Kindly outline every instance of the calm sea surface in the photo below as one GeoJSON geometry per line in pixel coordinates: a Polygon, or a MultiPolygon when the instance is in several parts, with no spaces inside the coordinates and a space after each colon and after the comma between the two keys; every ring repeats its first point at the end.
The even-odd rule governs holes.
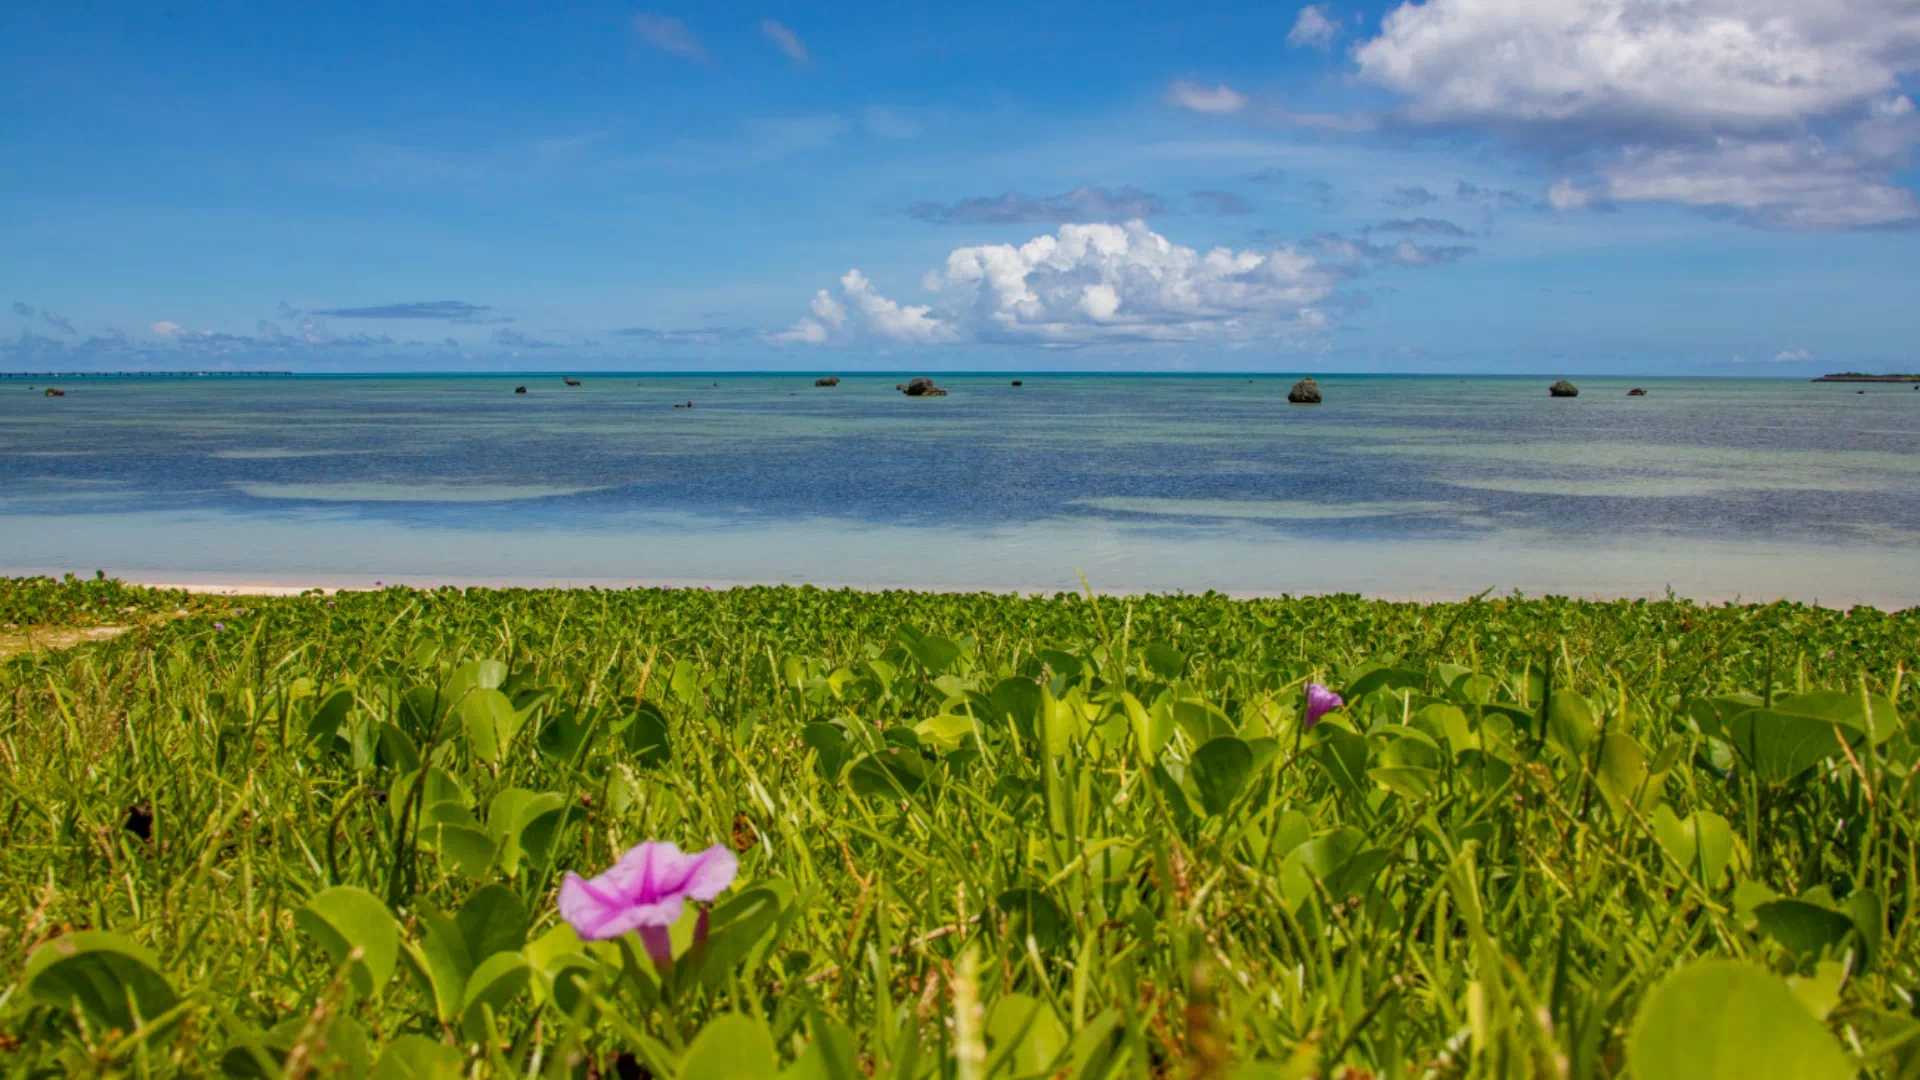
{"type": "Polygon", "coordinates": [[[1781,380],[1581,379],[1578,399],[1550,400],[1546,378],[1323,377],[1323,406],[1288,406],[1289,378],[1030,375],[943,375],[950,397],[910,400],[893,390],[903,375],[847,375],[836,389],[814,389],[811,375],[588,375],[573,389],[556,376],[66,380],[66,398],[43,398],[40,381],[0,380],[0,573],[93,572],[155,582],[367,586],[375,583],[766,583],[1016,589],[1078,588],[1080,572],[1103,591],[1360,592],[1401,597],[1458,596],[1483,590],[1804,600],[1920,604],[1920,391],[1781,380]]]}

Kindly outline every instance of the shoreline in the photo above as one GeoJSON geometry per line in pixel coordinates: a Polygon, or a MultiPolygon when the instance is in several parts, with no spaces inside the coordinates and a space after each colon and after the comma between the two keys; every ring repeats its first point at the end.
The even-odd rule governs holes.
{"type": "MultiPolygon", "coordinates": [[[[637,578],[613,579],[399,577],[374,584],[313,577],[301,582],[251,580],[205,576],[196,581],[167,580],[157,577],[112,577],[126,585],[209,596],[252,597],[291,597],[313,592],[323,595],[376,591],[391,587],[426,590],[450,587],[462,589],[583,591],[664,590],[726,590],[750,588],[812,588],[828,592],[847,591],[870,593],[909,592],[941,595],[987,594],[1045,598],[1068,590],[985,585],[965,586],[885,583],[757,581],[715,579],[637,578]]],[[[1320,590],[1300,592],[1253,590],[1213,590],[1213,594],[1230,600],[1287,599],[1356,595],[1367,601],[1427,605],[1462,603],[1473,598],[1539,600],[1551,597],[1597,602],[1667,599],[1667,590],[1611,590],[1532,592],[1494,589],[1484,593],[1441,591],[1409,593],[1357,590],[1320,590]]],[[[1672,599],[1707,606],[1763,606],[1785,602],[1836,610],[1865,606],[1893,613],[1918,606],[1885,599],[1861,600],[1846,604],[1732,593],[1687,594],[1674,591],[1672,599]]],[[[1106,598],[1183,595],[1179,589],[1094,589],[1094,595],[1106,598]]],[[[1205,589],[1183,594],[1206,595],[1205,589]]]]}

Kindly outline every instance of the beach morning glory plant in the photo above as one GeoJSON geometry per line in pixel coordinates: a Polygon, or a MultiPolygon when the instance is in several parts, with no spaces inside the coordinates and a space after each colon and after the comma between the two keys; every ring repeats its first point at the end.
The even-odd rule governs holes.
{"type": "Polygon", "coordinates": [[[1344,702],[1341,696],[1319,683],[1308,683],[1306,688],[1307,702],[1306,727],[1310,729],[1328,712],[1344,706],[1344,702]]]}
{"type": "MultiPolygon", "coordinates": [[[[667,971],[673,961],[669,929],[681,916],[685,900],[709,902],[732,884],[738,869],[737,856],[722,843],[696,853],[683,853],[673,842],[649,841],[627,851],[613,868],[589,880],[567,872],[558,892],[559,912],[583,940],[607,940],[636,929],[657,969],[667,971]]],[[[703,908],[696,931],[696,943],[706,935],[706,913],[703,908]]]]}

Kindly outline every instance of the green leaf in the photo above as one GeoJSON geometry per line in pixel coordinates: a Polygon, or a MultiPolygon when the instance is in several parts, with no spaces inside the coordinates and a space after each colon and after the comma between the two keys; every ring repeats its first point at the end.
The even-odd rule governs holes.
{"type": "Polygon", "coordinates": [[[760,1019],[740,1013],[723,1013],[710,1020],[694,1038],[682,1060],[679,1074],[680,1080],[738,1080],[749,1077],[774,1077],[778,1071],[778,1059],[771,1034],[760,1019]]]}
{"type": "Polygon", "coordinates": [[[998,1000],[987,1017],[985,1032],[990,1054],[986,1075],[993,1076],[1005,1071],[1006,1064],[1011,1063],[1010,1075],[1018,1077],[1047,1076],[1069,1044],[1067,1032],[1050,1006],[1028,995],[1016,993],[1007,995],[998,1000]]]}
{"type": "Polygon", "coordinates": [[[1635,1080],[1747,1080],[1758,1077],[1790,1077],[1796,1080],[1853,1080],[1857,1071],[1839,1045],[1779,978],[1760,968],[1724,960],[1706,960],[1666,977],[1641,1003],[1628,1044],[1628,1061],[1635,1080]]]}
{"type": "Polygon", "coordinates": [[[499,884],[490,884],[475,890],[463,902],[455,919],[469,958],[476,966],[499,952],[519,950],[524,946],[530,920],[525,906],[517,894],[499,884]]]}
{"type": "Polygon", "coordinates": [[[633,756],[633,763],[639,767],[654,767],[666,765],[672,760],[672,754],[669,727],[665,717],[653,703],[643,702],[636,706],[622,730],[622,735],[626,748],[633,756]]]}
{"type": "Polygon", "coordinates": [[[458,1050],[417,1034],[406,1034],[395,1038],[387,1047],[374,1067],[373,1080],[461,1080],[463,1068],[463,1058],[458,1050]]]}
{"type": "Polygon", "coordinates": [[[477,760],[491,764],[503,762],[525,716],[514,710],[511,700],[497,689],[478,688],[461,698],[455,709],[467,734],[472,753],[477,760]]]}
{"type": "Polygon", "coordinates": [[[866,755],[856,762],[848,774],[847,783],[855,794],[866,796],[877,795],[897,798],[902,793],[911,794],[919,789],[925,781],[925,769],[917,753],[891,748],[875,754],[866,755]]]}
{"type": "Polygon", "coordinates": [[[937,636],[914,636],[909,641],[903,633],[903,643],[911,654],[926,670],[930,677],[939,675],[951,668],[961,655],[960,649],[952,642],[937,636]]]}
{"type": "Polygon", "coordinates": [[[1044,953],[1069,942],[1072,934],[1072,924],[1068,917],[1048,894],[1036,888],[1016,888],[1002,892],[995,900],[995,905],[1005,920],[1007,939],[1018,944],[1030,936],[1044,953]]]}
{"type": "Polygon", "coordinates": [[[1367,774],[1368,778],[1403,798],[1415,800],[1425,797],[1438,787],[1441,774],[1435,769],[1413,766],[1384,766],[1370,769],[1367,774]]]}
{"type": "Polygon", "coordinates": [[[335,969],[347,965],[349,984],[363,997],[370,997],[390,979],[399,954],[399,929],[392,915],[380,901],[361,887],[343,885],[330,888],[312,897],[305,906],[295,912],[296,924],[323,945],[335,969]]]}
{"type": "Polygon", "coordinates": [[[1034,739],[1042,704],[1041,686],[1032,679],[1014,675],[996,682],[988,697],[993,710],[992,720],[997,724],[1008,722],[1027,740],[1034,739]]]}
{"type": "Polygon", "coordinates": [[[1406,690],[1421,691],[1426,687],[1427,677],[1424,673],[1407,669],[1389,668],[1377,668],[1362,675],[1350,683],[1341,697],[1351,705],[1365,695],[1379,691],[1406,690]]]}
{"type": "Polygon", "coordinates": [[[1582,696],[1569,691],[1555,690],[1547,712],[1546,735],[1549,740],[1555,742],[1574,755],[1583,755],[1593,740],[1596,724],[1591,707],[1582,696]]]}
{"type": "Polygon", "coordinates": [[[972,717],[952,714],[942,714],[920,722],[913,728],[924,744],[929,744],[945,751],[957,750],[970,741],[978,742],[980,731],[978,724],[972,717]]]}
{"type": "Polygon", "coordinates": [[[464,998],[466,982],[473,969],[473,962],[456,922],[447,915],[424,905],[419,913],[420,942],[417,946],[403,951],[404,956],[433,999],[437,1019],[450,1023],[457,1015],[464,998]]]}
{"type": "Polygon", "coordinates": [[[1164,681],[1171,682],[1179,679],[1185,669],[1187,660],[1184,654],[1177,650],[1160,644],[1149,644],[1144,651],[1144,659],[1147,669],[1164,681]]]}
{"type": "MultiPolygon", "coordinates": [[[[1728,724],[1726,741],[1751,765],[1762,780],[1772,784],[1783,784],[1825,759],[1842,756],[1844,752],[1839,733],[1852,730],[1829,720],[1774,710],[1754,709],[1740,714],[1728,724]]],[[[1854,739],[1863,738],[1856,733],[1854,739]]]]}
{"type": "Polygon", "coordinates": [[[1819,955],[1828,949],[1839,945],[1853,928],[1852,920],[1844,913],[1801,899],[1780,899],[1758,905],[1752,910],[1762,933],[1779,943],[1797,958],[1802,959],[1819,955]]]}
{"type": "Polygon", "coordinates": [[[498,1021],[509,1004],[526,985],[530,976],[530,970],[524,958],[517,952],[498,952],[482,961],[468,978],[460,1014],[460,1025],[463,1035],[471,1041],[481,1041],[488,1037],[486,1014],[491,1010],[498,1030],[506,1027],[498,1021]]]}
{"type": "Polygon", "coordinates": [[[456,704],[469,693],[478,689],[498,689],[506,681],[507,671],[505,664],[497,660],[488,659],[470,662],[454,669],[440,692],[446,706],[456,704]]]}
{"type": "Polygon", "coordinates": [[[1215,816],[1225,813],[1253,773],[1254,754],[1246,742],[1236,737],[1227,736],[1212,739],[1195,751],[1191,765],[1191,775],[1206,813],[1215,816]]]}
{"type": "Polygon", "coordinates": [[[107,1028],[131,1034],[143,1021],[151,1021],[176,1005],[178,999],[152,952],[115,933],[104,931],[80,931],[60,936],[37,947],[29,959],[21,979],[32,999],[65,1011],[76,1005],[107,1028]]]}
{"type": "Polygon", "coordinates": [[[354,707],[355,699],[351,689],[342,688],[335,690],[314,705],[306,728],[306,740],[311,749],[328,750],[354,707]]]}
{"type": "Polygon", "coordinates": [[[1365,774],[1370,747],[1365,738],[1333,723],[1323,722],[1314,731],[1316,742],[1307,754],[1320,765],[1343,793],[1354,799],[1364,798],[1372,788],[1365,774]]]}
{"type": "MultiPolygon", "coordinates": [[[[1840,723],[1863,737],[1872,731],[1875,747],[1884,742],[1899,730],[1899,719],[1892,702],[1883,696],[1828,690],[1822,690],[1776,698],[1772,706],[1772,711],[1840,723]]],[[[1861,741],[1849,737],[1850,744],[1861,741]]]]}
{"type": "Polygon", "coordinates": [[[1710,811],[1697,811],[1684,820],[1677,818],[1669,806],[1662,804],[1654,810],[1651,824],[1657,839],[1677,863],[1686,868],[1686,872],[1707,889],[1716,889],[1725,872],[1733,851],[1733,834],[1726,819],[1710,811]]]}
{"type": "Polygon", "coordinates": [[[807,725],[801,732],[802,741],[814,750],[817,756],[817,763],[823,777],[829,780],[836,780],[847,759],[845,730],[833,723],[815,722],[807,725]]]}
{"type": "Polygon", "coordinates": [[[1622,732],[1609,732],[1601,740],[1595,785],[1615,817],[1624,817],[1629,805],[1643,812],[1656,801],[1664,781],[1664,775],[1655,776],[1650,770],[1644,749],[1632,736],[1622,732]]]}

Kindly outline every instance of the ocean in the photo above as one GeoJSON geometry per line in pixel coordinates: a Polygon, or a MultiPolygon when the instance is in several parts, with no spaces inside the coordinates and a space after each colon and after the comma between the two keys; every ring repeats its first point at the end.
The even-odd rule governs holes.
{"type": "Polygon", "coordinates": [[[1644,597],[1920,604],[1920,393],[1905,385],[1817,384],[1794,380],[1582,377],[1577,399],[1550,399],[1550,377],[1325,376],[1321,406],[1289,406],[1285,393],[1296,376],[936,374],[946,398],[905,398],[894,387],[912,374],[834,373],[575,374],[0,381],[0,574],[104,572],[150,583],[373,587],[375,584],[816,585],[1011,590],[1347,592],[1404,598],[1458,597],[1492,590],[1644,597]],[[841,374],[837,388],[815,388],[816,374],[841,374]]]}

